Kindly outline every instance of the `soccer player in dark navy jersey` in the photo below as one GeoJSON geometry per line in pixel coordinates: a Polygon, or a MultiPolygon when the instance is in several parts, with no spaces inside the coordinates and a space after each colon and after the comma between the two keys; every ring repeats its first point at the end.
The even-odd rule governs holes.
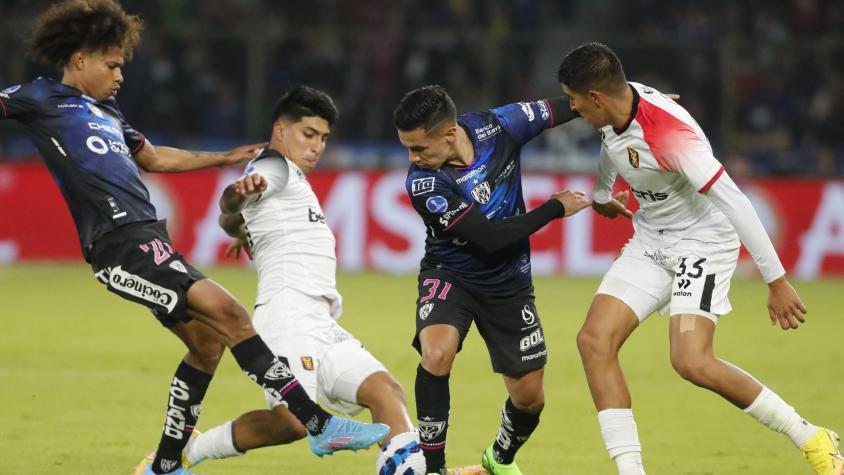
{"type": "Polygon", "coordinates": [[[102,284],[122,297],[149,307],[158,320],[182,340],[189,351],[178,367],[168,391],[168,405],[161,439],[155,456],[138,466],[136,474],[191,473],[181,466],[181,455],[199,416],[199,407],[225,347],[229,347],[241,368],[268,393],[287,406],[308,430],[314,451],[320,454],[369,446],[387,434],[387,426],[364,424],[333,416],[311,401],[284,361],[275,356],[255,332],[245,309],[223,288],[192,267],[173,248],[163,222],[158,220],[137,167],[154,172],[179,172],[236,163],[253,157],[260,145],[244,146],[225,153],[192,152],[166,147],[155,147],[127,123],[114,98],[123,82],[122,68],[140,39],[141,19],[125,13],[113,0],[70,0],[52,6],[39,17],[32,41],[33,57],[63,70],[62,81],[40,78],[27,84],[8,87],[0,91],[0,119],[15,119],[24,125],[37,146],[62,193],[76,223],[83,254],[102,284]]]}
{"type": "Polygon", "coordinates": [[[538,208],[527,212],[522,195],[520,153],[523,145],[544,130],[575,118],[565,98],[511,104],[492,110],[456,115],[456,108],[445,90],[439,86],[426,86],[407,93],[393,114],[401,143],[408,148],[410,164],[406,184],[408,196],[427,227],[426,252],[421,264],[414,347],[422,354],[415,385],[419,431],[429,473],[445,474],[445,450],[450,402],[448,379],[454,359],[473,321],[487,345],[494,371],[502,374],[509,396],[503,408],[501,424],[493,444],[484,451],[481,463],[492,474],[520,474],[513,457],[537,426],[544,403],[543,374],[547,351],[533,293],[530,264],[529,236],[553,220],[571,215],[590,205],[583,193],[567,190],[556,193],[538,208]]]}

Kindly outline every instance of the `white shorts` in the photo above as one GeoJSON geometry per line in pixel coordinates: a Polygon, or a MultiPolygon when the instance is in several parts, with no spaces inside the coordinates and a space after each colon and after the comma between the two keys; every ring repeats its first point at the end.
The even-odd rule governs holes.
{"type": "MultiPolygon", "coordinates": [[[[332,302],[323,297],[307,295],[286,287],[265,303],[255,309],[253,324],[256,330],[275,354],[286,358],[292,371],[312,399],[337,412],[351,416],[364,409],[356,403],[357,390],[364,380],[373,373],[388,370],[362,346],[360,342],[331,318],[332,302]]],[[[264,395],[272,408],[278,404],[274,398],[264,395]]]]}
{"type": "Polygon", "coordinates": [[[731,279],[736,267],[740,245],[737,239],[721,243],[709,243],[688,239],[682,239],[672,246],[663,248],[644,246],[635,233],[604,277],[596,293],[613,296],[621,300],[631,308],[641,322],[657,310],[661,315],[670,310],[670,315],[689,314],[704,316],[717,324],[718,317],[727,313],[731,310],[728,294],[731,279]]]}

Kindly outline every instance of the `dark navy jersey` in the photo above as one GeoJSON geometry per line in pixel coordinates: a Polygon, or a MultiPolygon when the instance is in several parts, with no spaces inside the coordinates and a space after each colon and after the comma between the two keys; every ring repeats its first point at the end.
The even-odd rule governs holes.
{"type": "Polygon", "coordinates": [[[61,191],[75,221],[84,257],[88,260],[90,248],[94,241],[112,229],[128,223],[156,219],[155,209],[150,200],[148,191],[140,179],[138,166],[131,156],[144,147],[144,137],[127,123],[113,98],[103,102],[97,101],[74,88],[48,78],[38,78],[30,83],[6,88],[0,92],[0,119],[16,119],[25,126],[61,191]]]}
{"type": "Polygon", "coordinates": [[[491,110],[458,115],[457,124],[464,128],[473,143],[475,161],[468,167],[462,168],[446,165],[436,170],[427,170],[411,164],[406,181],[406,188],[412,203],[427,227],[426,252],[421,264],[422,270],[442,269],[457,277],[464,283],[489,291],[519,289],[531,283],[530,245],[528,239],[502,252],[492,255],[482,253],[470,243],[463,242],[449,231],[464,215],[476,206],[491,222],[526,213],[521,187],[520,154],[522,146],[545,129],[555,126],[552,110],[547,100],[512,104],[491,110]]]}

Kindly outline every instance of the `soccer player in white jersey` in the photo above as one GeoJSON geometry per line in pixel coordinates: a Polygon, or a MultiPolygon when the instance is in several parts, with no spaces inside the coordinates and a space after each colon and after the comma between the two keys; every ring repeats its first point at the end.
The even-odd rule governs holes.
{"type": "Polygon", "coordinates": [[[669,312],[670,356],[673,367],[686,381],[715,392],[768,427],[789,437],[818,474],[841,475],[843,461],[838,450],[838,435],[806,421],[779,396],[744,371],[713,355],[713,337],[718,319],[731,310],[727,294],[742,242],[749,251],[769,288],[768,309],[772,325],[778,322],[783,329],[797,329],[807,310],[787,278],[773,246],[750,203],[718,162],[703,131],[685,109],[654,89],[635,83],[628,83],[616,54],[600,43],[587,43],[569,52],[558,69],[558,79],[574,110],[601,133],[603,145],[592,207],[600,214],[612,218],[618,215],[632,216],[635,232],[601,282],[577,341],[606,447],[620,474],[643,474],[640,445],[631,406],[631,399],[617,358],[620,347],[641,322],[654,312],[669,312]],[[628,191],[612,195],[612,185],[620,173],[640,202],[640,210],[633,215],[626,208],[628,191]]]}
{"type": "MultiPolygon", "coordinates": [[[[295,86],[280,99],[274,111],[272,137],[268,148],[249,163],[243,176],[225,190],[221,200],[220,225],[236,239],[230,251],[243,249],[254,257],[258,274],[258,290],[253,325],[268,345],[291,369],[311,397],[340,413],[353,415],[367,407],[375,420],[391,427],[376,462],[376,473],[383,475],[424,473],[425,465],[417,434],[408,415],[403,388],[377,360],[348,332],[335,321],[341,314],[341,298],[335,286],[336,261],[334,236],[326,223],[318,200],[306,178],[320,159],[338,112],[331,98],[325,93],[306,86],[295,86]]],[[[193,466],[206,459],[236,456],[255,448],[285,444],[306,437],[306,429],[288,410],[273,399],[267,398],[271,409],[249,412],[199,435],[190,441],[185,451],[186,465],[193,466]]]]}

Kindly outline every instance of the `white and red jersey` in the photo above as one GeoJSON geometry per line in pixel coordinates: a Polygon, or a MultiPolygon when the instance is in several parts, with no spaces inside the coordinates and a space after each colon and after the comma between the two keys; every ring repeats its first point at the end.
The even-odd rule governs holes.
{"type": "Polygon", "coordinates": [[[256,304],[264,304],[283,288],[291,288],[307,295],[324,297],[339,306],[340,300],[335,281],[336,268],[335,237],[325,221],[319,202],[304,174],[295,163],[268,148],[260,156],[249,163],[244,174],[259,173],[268,181],[268,188],[264,193],[250,200],[241,213],[244,217],[258,274],[258,289],[256,304]]]}
{"type": "Polygon", "coordinates": [[[782,275],[784,270],[752,206],[725,172],[722,164],[715,158],[708,140],[699,125],[683,107],[653,88],[630,82],[634,97],[632,112],[627,124],[620,130],[608,125],[600,130],[602,139],[601,158],[594,193],[595,203],[606,203],[612,200],[612,189],[616,176],[620,174],[629,185],[641,208],[633,217],[634,228],[641,242],[653,247],[668,247],[683,239],[714,243],[730,241],[739,237],[748,249],[768,282],[782,275]]]}

